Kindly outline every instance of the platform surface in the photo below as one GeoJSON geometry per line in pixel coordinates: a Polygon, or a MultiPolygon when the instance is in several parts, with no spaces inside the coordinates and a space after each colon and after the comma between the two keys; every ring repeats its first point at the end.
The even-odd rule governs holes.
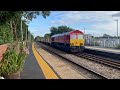
{"type": "Polygon", "coordinates": [[[108,48],[104,48],[93,46],[85,46],[86,49],[96,50],[104,52],[108,52],[113,53],[120,54],[120,49],[116,49],[108,48]]]}
{"type": "Polygon", "coordinates": [[[29,53],[25,61],[24,67],[22,72],[21,73],[21,79],[58,79],[58,78],[54,72],[52,70],[46,62],[45,64],[45,62],[41,57],[36,50],[34,46],[34,43],[31,43],[33,44],[29,46],[29,53]]]}
{"type": "Polygon", "coordinates": [[[29,54],[26,59],[25,62],[23,70],[21,73],[21,79],[45,79],[45,76],[44,76],[42,71],[37,62],[32,51],[32,45],[30,45],[29,52],[29,54]]]}

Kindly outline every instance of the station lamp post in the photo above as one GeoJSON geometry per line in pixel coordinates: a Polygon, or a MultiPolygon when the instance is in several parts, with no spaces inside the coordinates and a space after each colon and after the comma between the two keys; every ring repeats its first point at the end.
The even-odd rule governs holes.
{"type": "Polygon", "coordinates": [[[95,39],[94,32],[93,35],[94,45],[95,47],[95,39]]]}
{"type": "Polygon", "coordinates": [[[21,38],[23,42],[23,36],[22,25],[22,16],[21,19],[21,38]]]}
{"type": "Polygon", "coordinates": [[[29,29],[29,42],[31,42],[31,34],[29,29]]]}
{"type": "Polygon", "coordinates": [[[85,27],[84,29],[84,36],[85,34],[85,27]]]}
{"type": "Polygon", "coordinates": [[[117,44],[118,42],[118,19],[115,19],[117,20],[113,20],[117,22],[117,44]]]}
{"type": "Polygon", "coordinates": [[[28,32],[28,27],[27,25],[26,32],[26,42],[28,39],[28,34],[27,36],[28,32]]]}
{"type": "Polygon", "coordinates": [[[84,29],[84,33],[83,37],[85,40],[84,45],[86,41],[85,34],[85,27],[84,29]]]}
{"type": "Polygon", "coordinates": [[[29,41],[31,44],[31,33],[29,29],[29,41]]]}

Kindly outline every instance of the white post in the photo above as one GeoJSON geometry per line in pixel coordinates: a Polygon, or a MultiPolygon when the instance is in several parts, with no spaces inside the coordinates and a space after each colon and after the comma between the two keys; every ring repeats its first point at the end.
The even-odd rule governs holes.
{"type": "Polygon", "coordinates": [[[117,22],[117,45],[118,43],[118,18],[117,20],[113,20],[117,22]]]}
{"type": "Polygon", "coordinates": [[[94,47],[95,45],[95,41],[94,32],[93,34],[94,42],[94,47]]]}
{"type": "Polygon", "coordinates": [[[84,36],[85,34],[85,27],[84,29],[84,36]]]}
{"type": "Polygon", "coordinates": [[[117,41],[118,39],[118,18],[117,20],[117,41]]]}
{"type": "Polygon", "coordinates": [[[28,27],[26,30],[26,43],[27,41],[27,33],[28,27]]]}
{"type": "Polygon", "coordinates": [[[119,44],[118,32],[118,18],[117,21],[117,44],[119,44]]]}
{"type": "Polygon", "coordinates": [[[31,32],[30,34],[30,44],[31,42],[31,32]]]}
{"type": "Polygon", "coordinates": [[[23,36],[22,25],[22,16],[21,19],[21,38],[23,42],[23,36]]]}
{"type": "Polygon", "coordinates": [[[28,32],[28,43],[29,41],[29,30],[28,32]]]}

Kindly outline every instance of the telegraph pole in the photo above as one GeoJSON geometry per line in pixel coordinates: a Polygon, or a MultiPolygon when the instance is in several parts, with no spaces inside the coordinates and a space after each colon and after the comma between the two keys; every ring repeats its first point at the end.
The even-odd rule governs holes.
{"type": "Polygon", "coordinates": [[[29,41],[29,30],[28,32],[28,43],[29,41]]]}
{"type": "Polygon", "coordinates": [[[84,29],[84,36],[85,34],[85,27],[84,29]]]}
{"type": "Polygon", "coordinates": [[[94,44],[95,47],[95,37],[93,32],[94,44]]]}
{"type": "Polygon", "coordinates": [[[27,40],[27,36],[28,26],[26,29],[26,42],[27,40]]]}
{"type": "Polygon", "coordinates": [[[21,19],[21,38],[23,42],[23,36],[22,25],[22,16],[21,19]]]}
{"type": "Polygon", "coordinates": [[[31,32],[30,34],[30,44],[31,42],[31,32]]]}
{"type": "Polygon", "coordinates": [[[118,18],[117,20],[113,20],[117,22],[117,44],[118,42],[118,18]]]}
{"type": "Polygon", "coordinates": [[[118,39],[118,19],[116,20],[117,22],[117,41],[118,39]]]}

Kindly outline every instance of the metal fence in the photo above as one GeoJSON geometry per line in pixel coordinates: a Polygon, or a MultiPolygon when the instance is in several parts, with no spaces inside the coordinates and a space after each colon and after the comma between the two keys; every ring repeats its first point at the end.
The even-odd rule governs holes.
{"type": "Polygon", "coordinates": [[[85,38],[85,45],[88,46],[98,46],[108,48],[115,48],[119,45],[120,47],[120,39],[114,38],[115,37],[110,38],[106,38],[100,37],[97,38],[91,37],[87,38],[85,38]]]}

